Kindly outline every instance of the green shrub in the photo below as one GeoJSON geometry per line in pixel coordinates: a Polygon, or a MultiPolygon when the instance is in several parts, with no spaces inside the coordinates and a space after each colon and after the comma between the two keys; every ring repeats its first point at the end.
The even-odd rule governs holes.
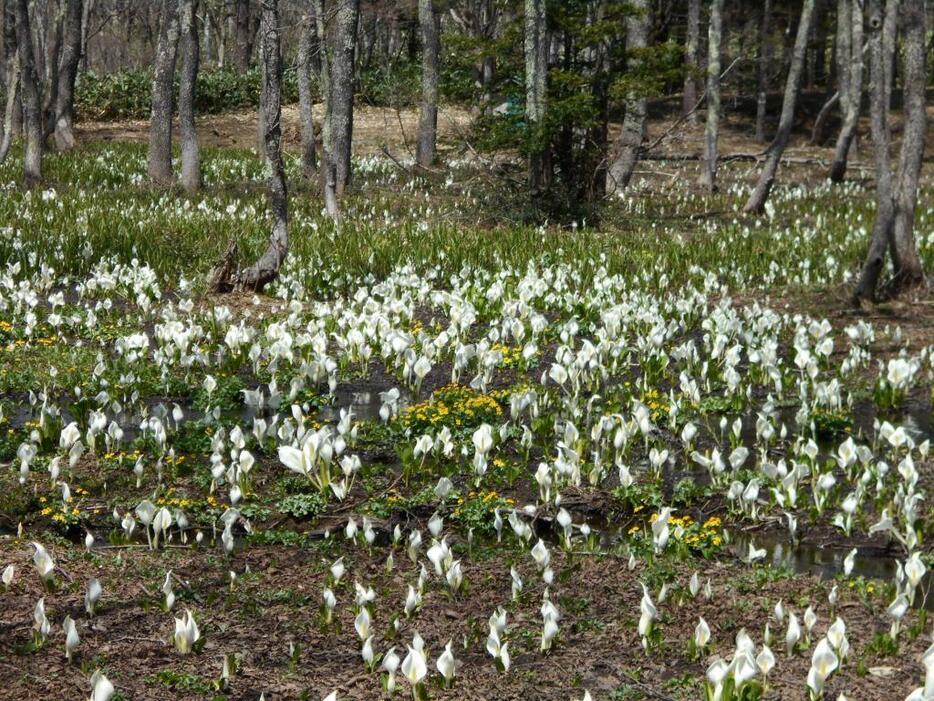
{"type": "MultiPolygon", "coordinates": [[[[151,72],[144,70],[135,70],[102,75],[91,73],[81,74],[78,78],[75,95],[75,109],[77,120],[143,119],[149,117],[151,105],[151,72]]],[[[260,70],[254,67],[246,71],[226,69],[203,71],[199,74],[195,93],[195,107],[198,114],[214,114],[258,106],[260,90],[260,70]]],[[[297,77],[294,70],[287,70],[283,76],[283,103],[293,103],[297,101],[297,77]]],[[[174,90],[178,89],[177,77],[174,90]]]]}

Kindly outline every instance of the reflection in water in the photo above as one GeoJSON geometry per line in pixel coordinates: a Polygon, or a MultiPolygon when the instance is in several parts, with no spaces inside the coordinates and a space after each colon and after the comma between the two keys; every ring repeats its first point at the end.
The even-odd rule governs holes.
{"type": "MultiPolygon", "coordinates": [[[[793,544],[775,534],[764,534],[754,535],[733,532],[728,535],[736,553],[744,558],[749,551],[750,545],[766,551],[764,562],[775,568],[786,568],[797,574],[809,574],[832,580],[844,572],[844,561],[851,550],[818,546],[811,544],[793,544]]],[[[896,559],[890,555],[878,553],[878,549],[858,549],[850,576],[876,580],[893,581],[896,573],[896,559]]],[[[915,599],[915,606],[934,611],[934,597],[928,596],[932,588],[932,577],[929,571],[922,581],[915,599]]]]}

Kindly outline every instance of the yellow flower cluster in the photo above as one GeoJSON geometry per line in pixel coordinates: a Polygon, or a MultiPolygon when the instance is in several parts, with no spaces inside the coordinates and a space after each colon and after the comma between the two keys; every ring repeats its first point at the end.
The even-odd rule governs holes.
{"type": "Polygon", "coordinates": [[[502,366],[508,368],[520,366],[523,360],[523,351],[522,347],[511,347],[501,343],[492,343],[491,350],[500,352],[503,356],[502,366]]]}
{"type": "Polygon", "coordinates": [[[431,399],[406,407],[401,411],[398,419],[404,427],[421,429],[434,428],[446,425],[452,428],[475,425],[482,422],[495,420],[501,416],[503,411],[496,399],[489,395],[481,394],[469,388],[456,385],[449,385],[436,391],[431,399]]]}
{"type": "Polygon", "coordinates": [[[656,422],[668,414],[669,408],[668,399],[655,388],[651,388],[642,394],[640,400],[650,411],[652,420],[656,422]]]}

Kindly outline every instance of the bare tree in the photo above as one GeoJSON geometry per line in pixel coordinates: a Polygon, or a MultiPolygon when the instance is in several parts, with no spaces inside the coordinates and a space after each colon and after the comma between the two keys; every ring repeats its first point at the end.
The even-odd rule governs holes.
{"type": "Polygon", "coordinates": [[[800,86],[815,0],[804,0],[799,21],[790,67],[786,82],[781,116],[776,134],[767,150],[765,163],[756,186],[743,210],[749,213],[758,213],[762,212],[773,185],[781,157],[788,142],[793,124],[795,106],[800,86]]]}
{"type": "Polygon", "coordinates": [[[14,120],[17,108],[20,104],[20,88],[21,84],[16,37],[16,17],[15,0],[2,0],[3,20],[3,48],[5,68],[5,82],[6,96],[3,125],[3,134],[0,140],[0,163],[5,162],[10,150],[14,134],[14,120]]]}
{"type": "Polygon", "coordinates": [[[213,276],[211,287],[216,291],[227,291],[234,289],[260,291],[277,277],[289,249],[287,188],[281,150],[281,89],[282,67],[278,0],[262,0],[261,24],[259,32],[262,80],[261,99],[265,128],[265,162],[270,207],[274,219],[273,228],[265,251],[253,265],[238,272],[234,268],[236,260],[236,243],[231,243],[213,276]]]}
{"type": "Polygon", "coordinates": [[[545,0],[525,0],[524,43],[526,95],[526,119],[533,143],[530,149],[528,167],[529,186],[533,193],[539,192],[545,183],[545,163],[546,159],[545,146],[541,143],[544,139],[542,132],[546,106],[547,72],[547,43],[546,4],[545,0]]]}
{"type": "Polygon", "coordinates": [[[179,115],[181,146],[181,182],[186,191],[193,192],[199,190],[201,186],[200,152],[196,130],[194,100],[200,57],[199,40],[197,26],[197,14],[198,0],[179,0],[180,35],[182,54],[182,67],[179,91],[179,115]]]}
{"type": "Polygon", "coordinates": [[[868,0],[869,51],[870,59],[869,108],[872,140],[876,171],[876,217],[866,258],[853,297],[854,303],[858,305],[863,301],[875,300],[877,285],[885,263],[886,250],[890,246],[894,219],[894,206],[890,157],[890,136],[888,124],[887,82],[888,78],[886,56],[888,49],[886,45],[889,36],[894,43],[894,33],[885,32],[885,22],[894,20],[889,14],[884,14],[882,0],[868,0]]]}
{"type": "Polygon", "coordinates": [[[913,229],[927,129],[926,94],[927,69],[925,40],[927,19],[924,0],[902,0],[902,22],[904,38],[904,112],[905,122],[898,169],[895,182],[893,246],[895,270],[895,289],[901,290],[921,284],[924,280],[924,274],[913,236],[913,229]]]}
{"type": "MultiPolygon", "coordinates": [[[[610,166],[607,181],[607,190],[611,192],[627,187],[639,157],[639,153],[646,129],[647,100],[644,92],[632,89],[626,94],[626,110],[621,133],[619,139],[617,156],[610,166]]],[[[638,53],[647,46],[650,25],[649,0],[631,0],[633,12],[626,19],[627,29],[626,48],[629,55],[631,69],[636,69],[642,59],[638,53]]]]}
{"type": "Polygon", "coordinates": [[[234,26],[233,39],[229,52],[230,56],[230,62],[235,68],[244,69],[249,67],[253,52],[255,37],[255,27],[251,0],[233,0],[233,14],[231,18],[234,26]]]}
{"type": "Polygon", "coordinates": [[[847,166],[848,155],[856,132],[862,99],[863,69],[863,15],[862,0],[838,0],[837,57],[838,92],[843,115],[843,122],[838,137],[829,176],[832,181],[841,182],[844,178],[847,166]]]}
{"type": "Polygon", "coordinates": [[[437,126],[440,61],[440,15],[436,7],[436,0],[419,0],[418,13],[422,39],[422,99],[416,149],[416,162],[423,167],[429,167],[434,163],[436,155],[437,126]]]}
{"type": "Polygon", "coordinates": [[[42,178],[41,170],[43,131],[38,79],[36,72],[28,4],[28,0],[16,0],[16,36],[17,40],[23,110],[23,125],[26,143],[24,165],[25,182],[28,188],[38,184],[42,178]]]}
{"type": "Polygon", "coordinates": [[[330,161],[334,166],[335,186],[338,196],[350,186],[351,169],[350,165],[351,147],[353,143],[354,73],[354,60],[357,42],[357,24],[360,13],[360,0],[338,0],[334,15],[334,28],[331,56],[330,84],[331,98],[328,104],[331,111],[330,126],[330,136],[331,144],[330,161]]]}
{"type": "Polygon", "coordinates": [[[698,184],[713,192],[717,189],[716,177],[717,173],[719,126],[721,108],[720,93],[720,49],[722,33],[722,17],[724,0],[711,0],[708,36],[706,115],[704,150],[698,184]]]}
{"type": "Polygon", "coordinates": [[[301,163],[304,177],[310,179],[314,177],[317,171],[316,140],[313,110],[313,101],[311,83],[312,55],[318,50],[315,25],[315,17],[306,13],[301,24],[297,58],[296,62],[302,149],[301,163]]]}
{"type": "Polygon", "coordinates": [[[63,22],[63,40],[58,72],[58,84],[53,111],[54,117],[54,137],[57,149],[63,151],[72,149],[75,145],[75,138],[73,132],[74,110],[74,88],[81,55],[81,25],[83,13],[83,0],[66,0],[65,12],[63,22]]]}
{"type": "Polygon", "coordinates": [[[894,79],[896,44],[896,38],[898,30],[898,22],[899,8],[901,0],[886,0],[885,5],[883,27],[883,62],[885,77],[885,101],[886,109],[890,109],[892,104],[891,97],[894,79]]]}
{"type": "Polygon", "coordinates": [[[763,0],[762,5],[760,23],[757,62],[757,104],[755,128],[755,139],[760,142],[765,142],[765,123],[767,107],[768,74],[771,57],[770,27],[772,10],[772,0],[763,0]]]}
{"type": "Polygon", "coordinates": [[[150,127],[148,174],[153,183],[159,185],[171,184],[172,178],[172,141],[173,85],[179,39],[179,31],[178,0],[162,0],[160,32],[154,62],[152,84],[152,106],[150,127]]]}
{"type": "Polygon", "coordinates": [[[700,14],[700,0],[688,0],[686,27],[686,36],[684,58],[687,73],[684,79],[682,102],[682,116],[688,118],[692,124],[696,122],[696,115],[695,108],[697,101],[697,77],[695,73],[698,67],[698,57],[700,14]]]}

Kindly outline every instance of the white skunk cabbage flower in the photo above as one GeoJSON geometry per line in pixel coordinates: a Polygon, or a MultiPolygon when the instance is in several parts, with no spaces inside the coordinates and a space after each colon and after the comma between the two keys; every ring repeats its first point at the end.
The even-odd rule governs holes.
{"type": "Polygon", "coordinates": [[[436,666],[443,678],[445,687],[449,687],[453,682],[455,675],[455,660],[452,651],[452,643],[450,640],[446,645],[444,651],[436,662],[436,666]]]}
{"type": "Polygon", "coordinates": [[[177,651],[182,655],[186,655],[190,653],[200,638],[200,632],[193,615],[190,610],[186,610],[182,617],[175,619],[175,632],[173,640],[177,651]]]}
{"type": "Polygon", "coordinates": [[[33,562],[41,579],[46,583],[51,579],[55,566],[54,560],[43,546],[36,542],[32,542],[35,549],[33,557],[33,562]]]}
{"type": "Polygon", "coordinates": [[[92,690],[90,701],[109,701],[113,695],[115,690],[112,684],[103,673],[98,670],[92,675],[90,682],[92,690]]]}
{"type": "Polygon", "coordinates": [[[70,662],[80,643],[80,638],[78,634],[74,620],[70,616],[66,616],[63,623],[63,628],[66,635],[65,648],[65,653],[66,659],[70,662]]]}

